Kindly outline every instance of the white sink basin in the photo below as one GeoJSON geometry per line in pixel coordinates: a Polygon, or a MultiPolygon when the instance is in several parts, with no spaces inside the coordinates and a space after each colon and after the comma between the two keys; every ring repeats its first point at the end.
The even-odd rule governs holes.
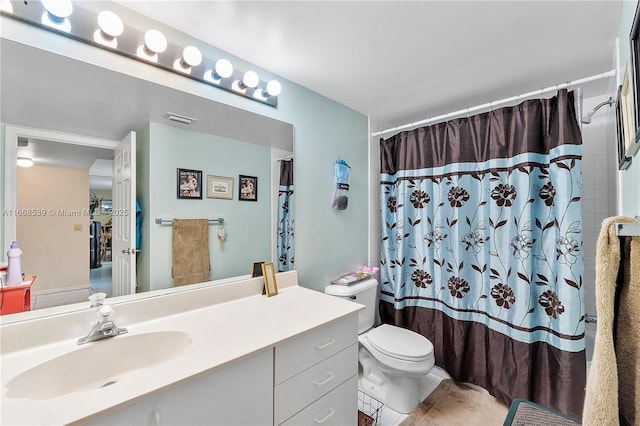
{"type": "Polygon", "coordinates": [[[188,333],[177,331],[164,331],[138,334],[128,334],[94,342],[68,353],[44,362],[20,374],[7,383],[9,398],[27,398],[37,400],[54,398],[77,392],[103,388],[118,382],[127,373],[159,364],[180,355],[193,342],[188,333]]]}

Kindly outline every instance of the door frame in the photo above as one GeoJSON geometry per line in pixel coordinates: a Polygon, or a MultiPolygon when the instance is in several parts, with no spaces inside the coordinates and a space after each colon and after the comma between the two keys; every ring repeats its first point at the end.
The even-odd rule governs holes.
{"type": "MultiPolygon", "coordinates": [[[[17,207],[16,195],[17,173],[17,165],[16,165],[18,146],[18,137],[23,137],[48,140],[54,142],[101,148],[114,150],[121,141],[110,140],[51,130],[31,128],[6,124],[4,132],[4,202],[3,209],[9,211],[17,207]]],[[[8,214],[3,216],[3,235],[2,260],[6,261],[5,254],[12,241],[16,240],[16,216],[8,214]]]]}

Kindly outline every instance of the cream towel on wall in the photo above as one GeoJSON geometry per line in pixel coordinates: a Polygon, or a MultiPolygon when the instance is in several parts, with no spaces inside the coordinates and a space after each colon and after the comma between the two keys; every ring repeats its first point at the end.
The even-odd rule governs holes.
{"type": "Polygon", "coordinates": [[[172,237],[172,276],[174,279],[174,285],[178,286],[209,281],[210,277],[209,236],[208,234],[209,226],[207,219],[175,219],[173,222],[172,237]]]}
{"type": "Polygon", "coordinates": [[[631,425],[640,426],[640,237],[616,237],[612,224],[636,222],[629,217],[613,217],[604,220],[597,244],[596,267],[596,303],[598,320],[593,358],[588,377],[582,423],[587,426],[631,425]],[[617,316],[615,311],[616,291],[619,292],[617,316]],[[619,275],[620,267],[623,273],[619,275]]]}

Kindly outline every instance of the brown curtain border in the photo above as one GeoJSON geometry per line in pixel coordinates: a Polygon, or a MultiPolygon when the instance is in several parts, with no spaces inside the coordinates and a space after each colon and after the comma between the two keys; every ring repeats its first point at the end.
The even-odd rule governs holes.
{"type": "Polygon", "coordinates": [[[397,311],[390,302],[381,301],[379,311],[383,322],[410,329],[428,338],[433,343],[436,364],[446,370],[456,381],[473,383],[484,388],[499,400],[509,406],[515,398],[523,398],[580,419],[582,415],[586,382],[586,351],[574,352],[562,351],[544,342],[525,343],[514,340],[480,323],[452,319],[440,310],[418,307],[406,307],[397,311]]]}
{"type": "Polygon", "coordinates": [[[565,144],[581,144],[581,132],[576,116],[573,93],[562,88],[556,96],[549,99],[531,99],[512,107],[507,107],[465,118],[459,118],[443,123],[402,132],[387,139],[380,139],[381,174],[393,174],[401,170],[416,170],[468,162],[484,162],[492,159],[509,158],[528,152],[545,154],[555,147],[565,144]],[[496,141],[491,147],[483,142],[488,139],[496,141]],[[461,139],[466,142],[463,147],[460,143],[461,139]],[[398,163],[394,162],[393,158],[399,158],[398,163]]]}

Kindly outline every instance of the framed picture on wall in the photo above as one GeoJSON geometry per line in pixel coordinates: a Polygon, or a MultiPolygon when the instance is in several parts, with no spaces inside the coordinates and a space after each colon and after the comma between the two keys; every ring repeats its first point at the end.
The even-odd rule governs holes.
{"type": "Polygon", "coordinates": [[[257,201],[258,193],[258,178],[253,176],[239,175],[239,200],[248,201],[257,201]]]}
{"type": "Polygon", "coordinates": [[[233,197],[233,178],[209,175],[207,177],[207,198],[232,199],[233,197]]]}
{"type": "Polygon", "coordinates": [[[630,46],[631,56],[630,60],[632,71],[631,79],[633,84],[634,90],[633,94],[634,98],[634,115],[636,126],[634,130],[634,137],[637,132],[640,124],[640,45],[640,3],[636,8],[634,19],[631,29],[630,36],[630,46]]]}
{"type": "Polygon", "coordinates": [[[177,199],[202,199],[202,171],[198,170],[185,169],[177,168],[177,199]]]}
{"type": "Polygon", "coordinates": [[[625,139],[624,135],[625,131],[625,126],[623,118],[622,109],[622,95],[621,97],[622,86],[620,86],[618,90],[616,106],[616,119],[617,123],[616,127],[617,133],[618,169],[620,170],[624,170],[630,166],[632,159],[625,156],[625,139]]]}
{"type": "Polygon", "coordinates": [[[636,133],[636,118],[635,113],[633,79],[631,65],[631,61],[628,62],[619,95],[621,106],[622,123],[623,129],[622,133],[623,137],[623,150],[632,144],[635,139],[636,133]]]}

